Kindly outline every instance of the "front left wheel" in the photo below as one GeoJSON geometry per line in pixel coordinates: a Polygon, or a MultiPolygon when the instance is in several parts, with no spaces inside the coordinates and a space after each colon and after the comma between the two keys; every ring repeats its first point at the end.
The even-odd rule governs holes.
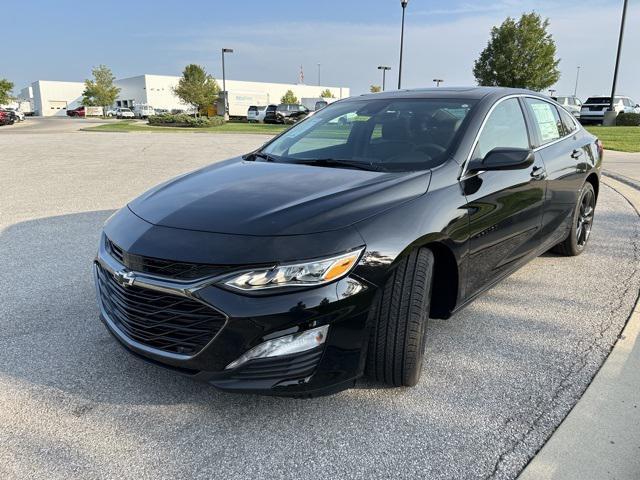
{"type": "Polygon", "coordinates": [[[414,386],[418,383],[421,373],[426,342],[426,330],[429,313],[434,263],[433,253],[427,247],[412,252],[400,261],[376,299],[370,313],[371,331],[367,356],[366,374],[371,378],[393,386],[414,386]]]}

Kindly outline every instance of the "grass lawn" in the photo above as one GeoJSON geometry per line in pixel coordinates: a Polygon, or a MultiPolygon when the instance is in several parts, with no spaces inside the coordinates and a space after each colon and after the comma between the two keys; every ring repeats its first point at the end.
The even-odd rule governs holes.
{"type": "Polygon", "coordinates": [[[128,120],[124,120],[112,123],[81,129],[85,131],[122,132],[144,132],[181,133],[250,133],[272,135],[278,134],[289,127],[287,126],[270,124],[229,123],[219,126],[203,128],[168,127],[150,126],[146,123],[128,120]]]}
{"type": "Polygon", "coordinates": [[[617,126],[611,127],[591,126],[584,127],[590,132],[595,135],[603,142],[605,149],[627,152],[632,152],[636,153],[640,152],[640,127],[627,127],[617,126]]]}

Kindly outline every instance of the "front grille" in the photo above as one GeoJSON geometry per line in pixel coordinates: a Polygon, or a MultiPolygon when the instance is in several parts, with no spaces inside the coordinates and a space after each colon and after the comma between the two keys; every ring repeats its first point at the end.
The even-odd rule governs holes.
{"type": "Polygon", "coordinates": [[[97,264],[98,292],[102,305],[108,316],[127,337],[146,346],[163,351],[187,355],[195,355],[220,331],[226,320],[223,314],[195,300],[140,287],[135,285],[125,287],[118,283],[110,273],[97,264]]]}
{"type": "Polygon", "coordinates": [[[318,347],[306,352],[282,357],[265,358],[252,360],[245,366],[240,368],[232,376],[232,378],[245,380],[294,379],[302,379],[311,376],[320,360],[322,355],[322,348],[318,347]]]}
{"type": "Polygon", "coordinates": [[[174,261],[161,259],[133,254],[127,252],[106,237],[106,243],[107,251],[120,263],[129,269],[134,271],[181,280],[192,280],[200,278],[219,275],[229,271],[231,267],[225,266],[174,261]]]}

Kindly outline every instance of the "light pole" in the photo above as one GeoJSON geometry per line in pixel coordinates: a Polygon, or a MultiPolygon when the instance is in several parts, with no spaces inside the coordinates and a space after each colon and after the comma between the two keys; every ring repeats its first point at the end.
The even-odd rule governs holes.
{"type": "Polygon", "coordinates": [[[628,0],[624,0],[622,16],[619,37],[616,60],[613,80],[610,103],[608,112],[605,112],[604,125],[613,125],[615,122],[616,114],[614,108],[615,94],[621,53],[624,33],[628,0]]]}
{"type": "Polygon", "coordinates": [[[229,48],[222,48],[222,65],[223,83],[224,105],[224,120],[227,121],[229,120],[229,115],[228,94],[226,88],[225,64],[225,53],[233,53],[234,50],[229,48]]]}
{"type": "Polygon", "coordinates": [[[402,63],[403,57],[403,49],[404,31],[405,11],[409,0],[401,0],[402,12],[401,38],[400,45],[399,71],[398,76],[398,89],[401,89],[402,63]]]}
{"type": "Polygon", "coordinates": [[[318,86],[322,85],[321,84],[321,64],[319,63],[317,63],[318,71],[318,86]]]}
{"type": "Polygon", "coordinates": [[[436,83],[436,87],[439,87],[441,82],[442,83],[445,81],[442,79],[436,79],[438,78],[432,80],[434,81],[432,82],[436,83]]]}
{"type": "Polygon", "coordinates": [[[382,88],[383,92],[385,90],[386,76],[386,71],[391,70],[391,67],[387,66],[381,66],[383,65],[376,67],[380,70],[382,70],[383,77],[382,78],[382,88]]]}
{"type": "Polygon", "coordinates": [[[574,93],[574,97],[577,97],[577,93],[579,78],[581,66],[577,66],[576,80],[575,84],[574,93]]]}
{"type": "Polygon", "coordinates": [[[548,90],[549,92],[549,96],[552,97],[553,97],[556,91],[555,89],[550,89],[548,90]]]}

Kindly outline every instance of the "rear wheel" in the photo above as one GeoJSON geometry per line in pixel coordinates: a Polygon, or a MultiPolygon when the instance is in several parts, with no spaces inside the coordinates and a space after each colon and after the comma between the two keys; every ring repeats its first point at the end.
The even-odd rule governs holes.
{"type": "Polygon", "coordinates": [[[574,213],[572,227],[568,237],[562,242],[554,247],[551,251],[567,256],[577,256],[583,252],[590,237],[593,222],[596,200],[594,188],[591,183],[587,182],[584,186],[578,200],[574,213]]]}
{"type": "Polygon", "coordinates": [[[434,260],[431,250],[424,248],[412,252],[399,263],[375,301],[370,314],[372,327],[367,358],[366,372],[369,377],[393,386],[415,386],[420,378],[426,342],[426,331],[430,302],[434,260]]]}

